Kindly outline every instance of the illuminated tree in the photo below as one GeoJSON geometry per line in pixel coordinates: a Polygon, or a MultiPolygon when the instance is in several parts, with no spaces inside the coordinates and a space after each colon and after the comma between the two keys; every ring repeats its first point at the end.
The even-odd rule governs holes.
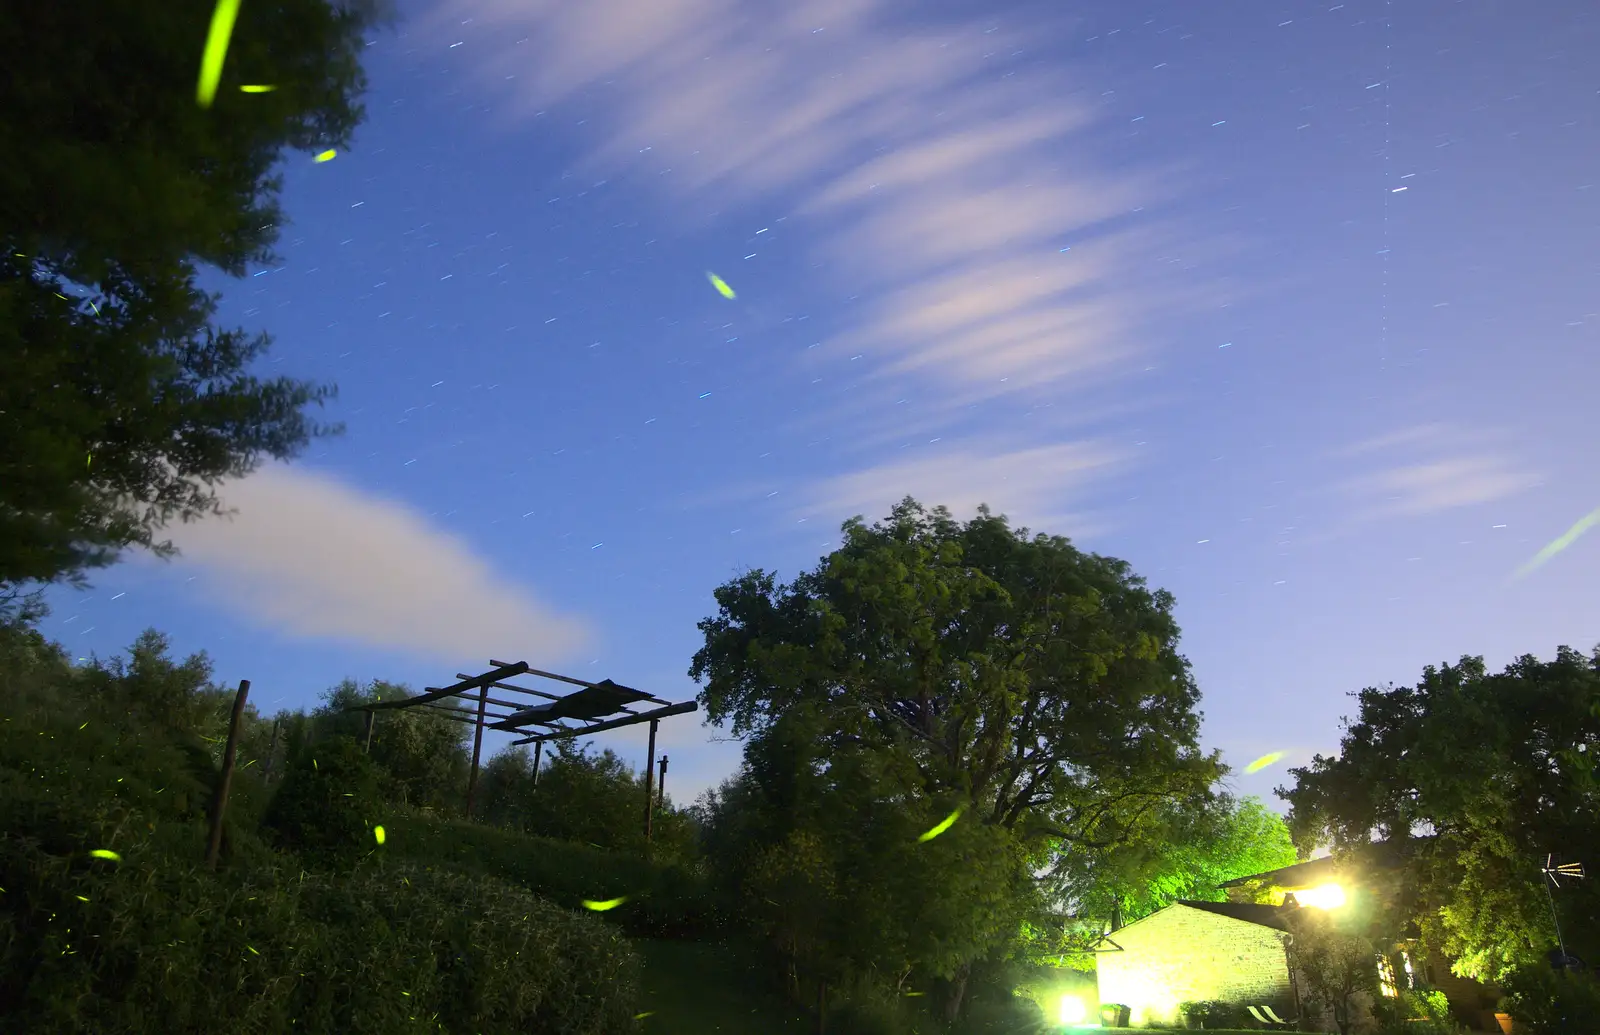
{"type": "Polygon", "coordinates": [[[1095,936],[1117,921],[1128,924],[1180,899],[1223,902],[1228,897],[1221,884],[1232,879],[1272,870],[1294,863],[1298,858],[1285,821],[1254,797],[1239,799],[1223,793],[1209,800],[1170,803],[1146,816],[1139,837],[1107,848],[1064,847],[1051,870],[1055,890],[1079,920],[1093,920],[1095,936]]]}
{"type": "MultiPolygon", "coordinates": [[[[1302,850],[1325,844],[1341,851],[1390,840],[1410,848],[1407,913],[1462,975],[1493,982],[1522,962],[1539,959],[1556,944],[1539,868],[1548,852],[1572,858],[1600,843],[1600,792],[1591,761],[1600,744],[1600,649],[1588,657],[1563,646],[1549,663],[1523,656],[1498,674],[1488,672],[1481,658],[1466,657],[1457,666],[1427,667],[1418,686],[1362,690],[1358,719],[1347,725],[1337,757],[1316,756],[1309,766],[1291,770],[1296,786],[1277,792],[1291,804],[1290,826],[1302,850]]],[[[1587,957],[1599,946],[1600,896],[1581,884],[1555,897],[1576,954],[1587,957]]]]}

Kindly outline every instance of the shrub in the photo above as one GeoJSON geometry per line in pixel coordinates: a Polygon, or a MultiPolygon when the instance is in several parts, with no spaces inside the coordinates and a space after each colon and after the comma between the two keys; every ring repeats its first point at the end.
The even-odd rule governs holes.
{"type": "Polygon", "coordinates": [[[34,729],[11,721],[0,728],[0,1030],[119,1035],[139,1033],[264,1032],[418,1033],[444,1031],[496,1035],[532,1031],[609,1035],[630,1030],[637,979],[637,958],[616,931],[593,917],[554,906],[499,880],[396,865],[343,874],[301,869],[299,859],[277,855],[243,831],[235,864],[211,873],[202,866],[206,825],[193,800],[179,802],[180,783],[159,774],[182,765],[182,755],[160,740],[136,741],[100,727],[34,729]]]}
{"type": "Polygon", "coordinates": [[[971,996],[966,1015],[953,1029],[956,1035],[1041,1035],[1060,1026],[1049,1024],[1042,1008],[1032,999],[1007,992],[984,992],[971,996]]]}
{"type": "Polygon", "coordinates": [[[725,925],[704,877],[677,865],[656,863],[629,852],[603,850],[588,845],[534,837],[504,829],[430,816],[411,810],[397,810],[386,820],[386,846],[376,861],[405,859],[428,865],[497,876],[567,908],[581,908],[582,901],[626,898],[623,904],[603,915],[631,935],[646,937],[696,937],[720,934],[725,925]]]}
{"type": "Polygon", "coordinates": [[[292,760],[262,819],[278,847],[299,853],[315,865],[345,870],[353,866],[377,848],[372,830],[389,811],[381,796],[382,773],[355,741],[345,737],[333,737],[305,748],[292,760]]]}
{"type": "Polygon", "coordinates": [[[1593,1035],[1600,1032],[1600,983],[1592,974],[1556,971],[1545,964],[1529,964],[1516,970],[1504,980],[1506,1009],[1514,1019],[1517,1029],[1530,1035],[1593,1035]]]}

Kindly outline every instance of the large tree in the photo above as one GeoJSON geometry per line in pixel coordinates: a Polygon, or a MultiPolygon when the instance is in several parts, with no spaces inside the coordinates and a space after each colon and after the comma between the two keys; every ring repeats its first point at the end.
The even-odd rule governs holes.
{"type": "Polygon", "coordinates": [[[212,0],[180,0],[156,4],[77,0],[70,2],[8,5],[0,38],[0,226],[0,588],[26,582],[75,581],[136,543],[169,555],[156,533],[175,516],[188,520],[218,510],[214,484],[252,471],[263,455],[291,459],[315,436],[338,430],[309,420],[304,409],[329,397],[332,389],[286,378],[260,380],[249,369],[270,343],[266,336],[212,325],[216,299],[195,287],[202,265],[239,277],[251,263],[269,263],[282,221],[276,166],[283,153],[345,146],[363,114],[356,100],[365,85],[359,61],[365,31],[387,18],[386,0],[289,0],[241,7],[216,100],[208,109],[196,103],[196,82],[214,7],[212,0]],[[272,86],[270,93],[244,93],[240,85],[272,86]]]}
{"type": "MultiPolygon", "coordinates": [[[[718,615],[699,623],[706,640],[689,673],[707,687],[700,696],[711,720],[742,736],[764,736],[787,717],[807,713],[820,763],[872,756],[877,802],[894,802],[919,821],[942,807],[963,807],[967,822],[1000,829],[1031,863],[1043,864],[1059,844],[1104,848],[1141,836],[1143,817],[1168,802],[1202,796],[1222,772],[1219,760],[1197,748],[1199,692],[1180,653],[1170,594],[1149,591],[1124,561],[1078,551],[1064,538],[1015,530],[985,507],[963,526],[943,506],[929,511],[908,497],[884,521],[868,528],[860,516],[844,523],[844,545],[788,586],[758,569],[717,589],[718,615]]],[[[952,973],[958,987],[965,963],[952,973]]]]}
{"type": "MultiPolygon", "coordinates": [[[[1595,779],[1593,756],[1600,747],[1600,649],[1588,657],[1563,646],[1549,662],[1525,655],[1499,673],[1489,673],[1481,657],[1464,657],[1458,665],[1428,666],[1416,687],[1367,688],[1359,693],[1359,718],[1346,724],[1338,756],[1316,755],[1309,766],[1290,770],[1296,786],[1277,792],[1291,804],[1290,827],[1302,850],[1328,845],[1337,853],[1387,841],[1407,850],[1410,914],[1432,943],[1449,955],[1458,974],[1495,981],[1520,964],[1539,959],[1556,944],[1541,868],[1548,854],[1593,865],[1600,840],[1600,786],[1595,779]]],[[[1600,898],[1587,882],[1579,882],[1553,895],[1569,950],[1588,957],[1599,945],[1600,898]]]]}

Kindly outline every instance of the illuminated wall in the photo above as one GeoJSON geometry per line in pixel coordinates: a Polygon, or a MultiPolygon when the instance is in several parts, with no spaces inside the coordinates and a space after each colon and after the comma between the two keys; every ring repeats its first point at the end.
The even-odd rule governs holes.
{"type": "Polygon", "coordinates": [[[1284,1004],[1292,999],[1283,931],[1180,903],[1172,905],[1108,936],[1122,951],[1106,943],[1097,957],[1100,1002],[1127,1004],[1132,1010],[1131,1025],[1182,1024],[1176,1010],[1180,1002],[1214,1000],[1252,1004],[1284,1004]]]}

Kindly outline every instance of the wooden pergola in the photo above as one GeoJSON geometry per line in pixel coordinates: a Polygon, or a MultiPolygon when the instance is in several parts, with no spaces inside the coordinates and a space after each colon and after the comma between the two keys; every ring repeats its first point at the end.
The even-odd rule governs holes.
{"type": "MultiPolygon", "coordinates": [[[[697,710],[697,701],[673,703],[608,679],[596,683],[531,668],[526,662],[507,662],[490,659],[491,670],[475,676],[457,672],[459,682],[443,688],[427,687],[423,693],[408,698],[354,706],[345,710],[366,712],[366,744],[368,751],[378,710],[421,707],[475,727],[472,761],[466,805],[466,818],[472,817],[484,728],[524,735],[512,744],[535,744],[534,787],[537,783],[543,742],[593,734],[646,722],[650,725],[645,773],[646,793],[644,829],[648,841],[657,794],[655,746],[660,719],[697,710]],[[519,675],[536,676],[581,687],[577,692],[559,695],[506,682],[519,675]],[[516,702],[488,696],[491,688],[543,699],[543,703],[516,702]],[[448,698],[475,699],[476,717],[446,703],[448,698]],[[660,705],[648,711],[636,711],[630,707],[645,704],[660,705]],[[490,712],[489,705],[510,709],[507,713],[490,712]]],[[[660,758],[660,782],[663,789],[668,758],[660,758]]]]}

